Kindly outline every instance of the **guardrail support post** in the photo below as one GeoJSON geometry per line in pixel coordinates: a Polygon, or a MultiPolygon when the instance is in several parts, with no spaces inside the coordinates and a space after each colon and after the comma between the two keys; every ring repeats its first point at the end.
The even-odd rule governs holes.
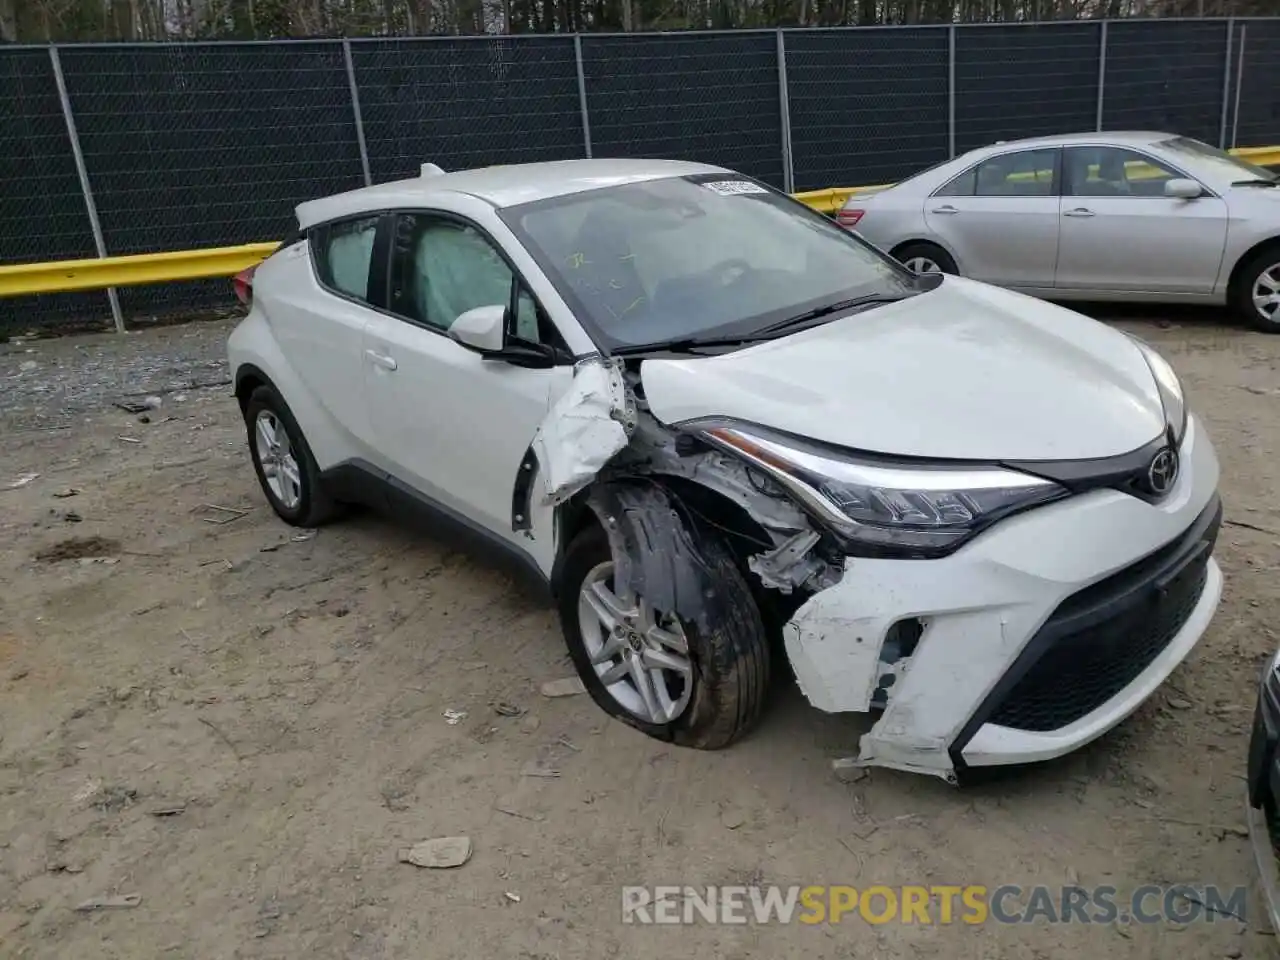
{"type": "Polygon", "coordinates": [[[342,44],[343,56],[351,100],[358,147],[361,162],[364,181],[366,187],[372,185],[371,171],[363,125],[362,114],[349,39],[343,39],[342,44]]]}
{"type": "Polygon", "coordinates": [[[948,131],[949,155],[953,159],[957,154],[956,83],[956,56],[957,26],[953,23],[948,30],[948,131]]]}
{"type": "Polygon", "coordinates": [[[1224,150],[1227,145],[1226,139],[1228,124],[1228,115],[1231,91],[1232,60],[1235,18],[1228,18],[1227,25],[1226,52],[1224,66],[1221,110],[1219,147],[1224,150]]]}
{"type": "Polygon", "coordinates": [[[1102,20],[1100,26],[1100,35],[1098,65],[1096,118],[1096,132],[1103,131],[1107,52],[1108,40],[1108,21],[1102,20]]]}
{"type": "Polygon", "coordinates": [[[794,165],[791,135],[791,127],[789,105],[789,92],[784,33],[780,27],[776,32],[776,43],[779,91],[782,167],[784,191],[790,194],[795,192],[794,177],[794,165]]]}
{"type": "Polygon", "coordinates": [[[1247,23],[1241,25],[1240,40],[1237,52],[1237,65],[1236,80],[1234,92],[1234,104],[1230,145],[1231,149],[1236,148],[1239,122],[1239,113],[1247,34],[1247,23]]]}
{"type": "MultiPolygon", "coordinates": [[[[97,254],[100,259],[107,256],[106,247],[73,114],[57,47],[51,44],[49,50],[54,78],[79,180],[97,254]]],[[[115,329],[119,333],[124,333],[126,329],[116,289],[108,288],[107,293],[115,329]]]]}
{"type": "Polygon", "coordinates": [[[589,159],[593,157],[589,117],[589,111],[582,50],[582,39],[581,34],[574,33],[574,41],[576,76],[579,99],[581,122],[583,133],[585,158],[589,159]]]}

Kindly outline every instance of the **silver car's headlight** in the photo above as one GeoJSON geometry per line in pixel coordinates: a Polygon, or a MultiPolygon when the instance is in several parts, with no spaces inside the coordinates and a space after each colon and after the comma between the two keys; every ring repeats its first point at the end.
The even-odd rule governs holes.
{"type": "Polygon", "coordinates": [[[1175,447],[1180,447],[1186,430],[1188,415],[1183,388],[1177,375],[1170,364],[1151,346],[1138,338],[1134,337],[1156,382],[1163,408],[1167,427],[1175,447]]]}
{"type": "Polygon", "coordinates": [[[1067,490],[1056,483],[999,467],[899,463],[881,458],[848,455],[752,425],[709,419],[680,425],[713,445],[742,457],[778,482],[817,519],[827,526],[854,552],[883,556],[936,557],[950,553],[990,524],[1013,513],[1067,495],[1067,490]]]}

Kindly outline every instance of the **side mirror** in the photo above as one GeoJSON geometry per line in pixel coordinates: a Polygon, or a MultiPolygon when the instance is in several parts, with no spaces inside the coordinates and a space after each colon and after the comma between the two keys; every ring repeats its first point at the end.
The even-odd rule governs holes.
{"type": "Polygon", "coordinates": [[[505,341],[504,331],[507,306],[500,304],[477,307],[467,311],[458,316],[449,329],[449,336],[461,344],[484,354],[498,353],[503,349],[505,341]]]}
{"type": "Polygon", "coordinates": [[[1196,180],[1181,178],[1173,178],[1164,183],[1164,195],[1168,197],[1188,200],[1199,198],[1203,193],[1201,185],[1196,180]]]}

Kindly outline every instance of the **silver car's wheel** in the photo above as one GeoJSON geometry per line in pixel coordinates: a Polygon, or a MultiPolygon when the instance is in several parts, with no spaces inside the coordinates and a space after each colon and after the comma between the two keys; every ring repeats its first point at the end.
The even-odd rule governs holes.
{"type": "Polygon", "coordinates": [[[301,499],[302,485],[299,465],[293,451],[287,430],[273,411],[264,409],[258,412],[253,433],[255,448],[265,481],[271,492],[285,510],[290,511],[297,509],[301,499]]]}
{"type": "Polygon", "coordinates": [[[893,251],[893,254],[906,269],[917,275],[940,274],[949,274],[953,275],[958,273],[957,264],[947,251],[933,243],[922,241],[917,241],[901,245],[893,251]]]}
{"type": "Polygon", "coordinates": [[[694,683],[688,640],[678,618],[658,615],[642,597],[619,596],[612,587],[613,562],[609,561],[595,565],[584,579],[579,592],[578,625],[589,660],[606,691],[625,711],[650,724],[667,724],[679,718],[689,705],[694,683]]]}
{"type": "Polygon", "coordinates": [[[918,274],[939,273],[943,272],[937,263],[931,259],[925,256],[916,256],[904,261],[904,266],[912,272],[918,274]]]}
{"type": "Polygon", "coordinates": [[[1280,261],[1265,267],[1257,274],[1251,289],[1251,298],[1255,311],[1266,321],[1272,323],[1280,323],[1280,261]]]}

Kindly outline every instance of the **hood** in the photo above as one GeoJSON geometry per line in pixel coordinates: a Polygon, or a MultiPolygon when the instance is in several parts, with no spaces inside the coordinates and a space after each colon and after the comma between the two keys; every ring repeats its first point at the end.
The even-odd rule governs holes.
{"type": "Polygon", "coordinates": [[[714,357],[644,360],[640,376],[651,413],[666,424],[710,416],[736,418],[859,451],[940,459],[1051,460],[1109,457],[1137,449],[1163,432],[1164,417],[1156,383],[1139,348],[1126,335],[1066,309],[1019,294],[956,277],[948,277],[937,289],[782,338],[714,357]]]}

